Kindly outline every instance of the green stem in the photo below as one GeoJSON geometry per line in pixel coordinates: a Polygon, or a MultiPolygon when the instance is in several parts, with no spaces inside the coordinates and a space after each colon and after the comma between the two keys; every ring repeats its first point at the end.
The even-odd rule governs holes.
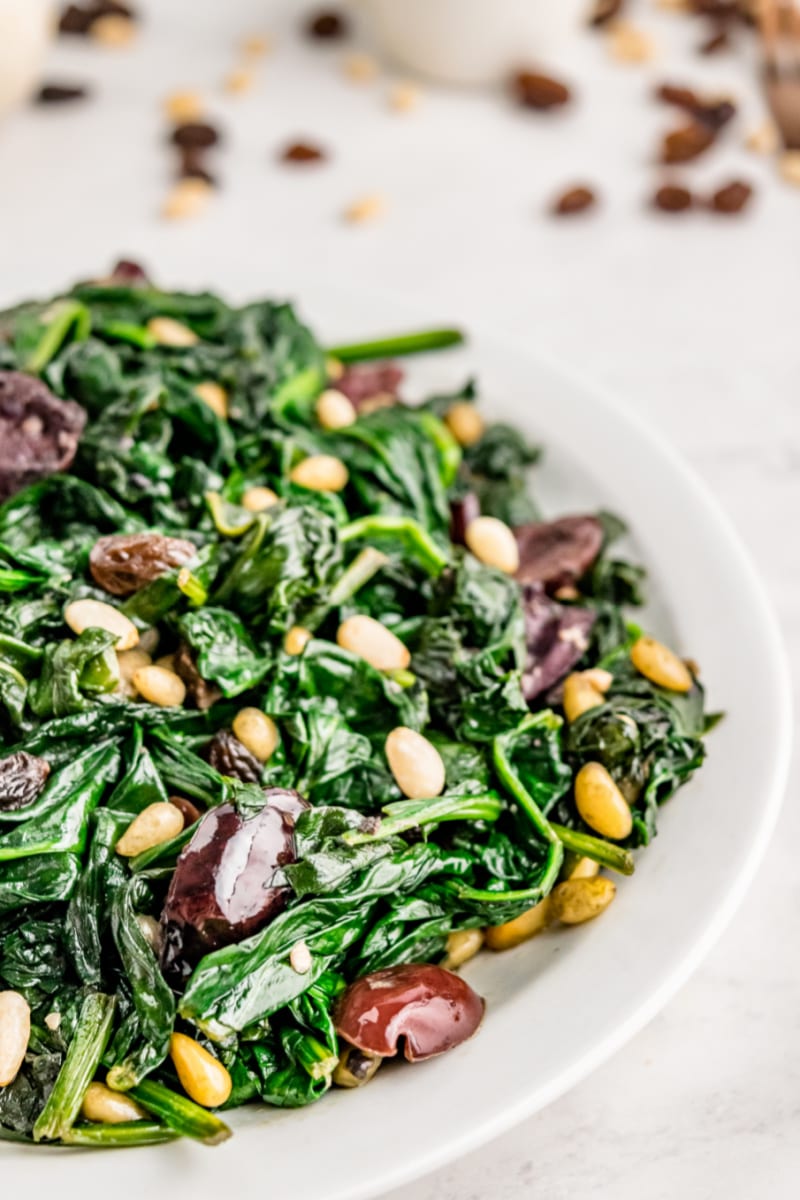
{"type": "Polygon", "coordinates": [[[219,1117],[154,1080],[145,1079],[127,1093],[144,1107],[157,1116],[176,1133],[198,1140],[208,1145],[216,1145],[230,1137],[232,1131],[219,1117]]]}
{"type": "Polygon", "coordinates": [[[578,855],[588,858],[624,875],[633,875],[635,867],[633,855],[629,850],[592,836],[552,822],[551,827],[565,848],[578,855]]]}
{"type": "Polygon", "coordinates": [[[488,794],[447,796],[428,799],[399,801],[384,807],[383,812],[388,815],[382,817],[375,832],[366,833],[354,830],[342,835],[342,840],[346,845],[354,846],[387,839],[407,831],[452,820],[480,820],[492,822],[497,820],[503,808],[503,803],[495,795],[488,794]]]}
{"type": "Polygon", "coordinates": [[[78,1125],[65,1132],[61,1142],[67,1145],[94,1148],[123,1148],[158,1144],[173,1141],[179,1136],[175,1131],[153,1121],[142,1120],[107,1125],[103,1124],[84,1124],[78,1125]]]}
{"type": "Polygon", "coordinates": [[[336,582],[332,588],[328,598],[328,607],[332,608],[340,605],[349,599],[375,575],[388,561],[387,556],[372,547],[366,547],[357,556],[336,582]]]}
{"type": "Polygon", "coordinates": [[[328,348],[327,354],[343,362],[347,363],[396,357],[437,350],[462,344],[465,340],[464,333],[455,329],[436,329],[403,335],[391,335],[383,338],[365,342],[340,345],[328,348]]]}
{"type": "Polygon", "coordinates": [[[295,1049],[298,1061],[313,1080],[330,1079],[330,1078],[338,1063],[338,1056],[311,1036],[307,1035],[298,1044],[295,1049]]]}
{"type": "Polygon", "coordinates": [[[126,321],[112,320],[105,323],[102,328],[102,334],[107,337],[126,342],[145,350],[150,350],[158,345],[158,340],[147,327],[126,321]]]}
{"type": "Polygon", "coordinates": [[[75,325],[75,340],[84,340],[88,335],[91,325],[89,313],[85,306],[77,301],[67,301],[59,305],[51,320],[46,326],[40,339],[23,365],[24,370],[32,374],[39,374],[48,364],[58,351],[65,340],[70,330],[75,325]]]}
{"type": "Polygon", "coordinates": [[[416,557],[420,564],[429,574],[437,575],[448,565],[448,558],[425,530],[412,518],[395,516],[366,516],[355,520],[340,529],[340,540],[345,543],[355,540],[365,539],[374,544],[376,539],[401,539],[409,553],[416,557]]]}
{"type": "Polygon", "coordinates": [[[82,1006],[77,1028],[52,1091],[33,1129],[34,1141],[62,1139],[75,1122],[86,1090],[93,1078],[109,1040],[115,1005],[115,997],[96,993],[86,997],[82,1006]]]}
{"type": "Polygon", "coordinates": [[[551,889],[542,885],[525,889],[505,891],[492,891],[477,889],[464,885],[450,883],[449,885],[459,898],[479,902],[513,903],[526,901],[539,902],[551,889]]]}

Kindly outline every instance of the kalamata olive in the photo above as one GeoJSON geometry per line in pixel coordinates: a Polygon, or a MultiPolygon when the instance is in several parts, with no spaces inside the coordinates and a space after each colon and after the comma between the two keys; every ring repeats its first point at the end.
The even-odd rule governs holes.
{"type": "Polygon", "coordinates": [[[113,282],[133,286],[146,286],[149,282],[148,274],[140,264],[132,260],[121,259],[115,264],[110,277],[113,282]]]}
{"type": "Polygon", "coordinates": [[[602,548],[604,534],[601,522],[592,515],[567,516],[551,522],[536,522],[516,527],[514,531],[518,542],[520,562],[516,577],[522,584],[541,584],[551,592],[565,586],[574,585],[591,568],[602,548]]]}
{"type": "Polygon", "coordinates": [[[595,612],[575,606],[564,606],[549,598],[540,585],[525,585],[522,590],[522,598],[527,656],[522,682],[523,693],[529,702],[548,690],[565,677],[582,657],[589,645],[589,636],[595,620],[595,612]]]}
{"type": "MultiPolygon", "coordinates": [[[[193,653],[188,644],[182,641],[173,655],[174,670],[184,682],[189,696],[197,708],[203,711],[207,710],[221,698],[222,694],[217,686],[203,679],[196,665],[193,653]]],[[[221,772],[230,775],[231,771],[221,772]]]]}
{"type": "Polygon", "coordinates": [[[0,812],[17,811],[34,802],[42,792],[50,773],[50,765],[45,759],[20,751],[0,760],[0,812]]]}
{"type": "Polygon", "coordinates": [[[100,538],[93,547],[90,556],[90,571],[96,583],[108,593],[119,596],[130,596],[172,569],[182,566],[196,554],[196,547],[187,540],[145,532],[141,533],[111,535],[100,538]]]}
{"type": "Polygon", "coordinates": [[[86,411],[73,401],[58,399],[39,378],[15,371],[0,371],[0,501],[5,500],[25,487],[54,473],[68,469],[74,459],[86,419],[86,411]]]}
{"type": "Polygon", "coordinates": [[[453,1048],[473,1035],[482,1021],[485,1005],[483,999],[458,975],[432,964],[406,964],[387,968],[362,977],[348,987],[337,1003],[334,1016],[336,1028],[341,1037],[364,1052],[385,1057],[397,1055],[399,1039],[404,1039],[404,1055],[409,1062],[421,1061],[453,1048]]]}
{"type": "Polygon", "coordinates": [[[229,803],[207,811],[179,858],[169,888],[161,919],[164,931],[163,968],[172,975],[183,977],[200,957],[219,947],[238,942],[258,931],[283,909],[290,893],[288,886],[274,886],[272,881],[279,868],[295,861],[294,823],[309,804],[296,792],[283,789],[266,789],[264,808],[253,817],[245,818],[229,803]]]}
{"type": "Polygon", "coordinates": [[[467,492],[461,498],[450,500],[450,539],[454,544],[465,545],[465,534],[467,526],[475,519],[481,515],[480,502],[478,496],[473,492],[467,492]]]}
{"type": "Polygon", "coordinates": [[[348,365],[340,379],[335,382],[335,388],[348,397],[357,409],[377,396],[385,395],[396,399],[404,375],[403,370],[392,362],[368,362],[348,365]]]}
{"type": "Polygon", "coordinates": [[[230,730],[223,729],[216,733],[210,743],[207,751],[209,764],[222,775],[235,778],[247,783],[255,783],[260,782],[264,766],[235,736],[230,730]]]}

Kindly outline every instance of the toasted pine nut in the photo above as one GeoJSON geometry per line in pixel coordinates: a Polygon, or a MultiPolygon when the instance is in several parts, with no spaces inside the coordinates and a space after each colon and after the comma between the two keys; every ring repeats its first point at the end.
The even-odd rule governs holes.
{"type": "Polygon", "coordinates": [[[411,83],[399,83],[391,88],[388,97],[389,106],[395,111],[404,113],[412,111],[418,107],[420,102],[422,93],[418,87],[411,83]]]}
{"type": "Polygon", "coordinates": [[[91,628],[98,628],[117,636],[115,647],[117,651],[126,651],[136,646],[139,640],[139,634],[135,625],[121,612],[108,603],[87,598],[74,601],[68,605],[64,612],[64,620],[71,630],[78,635],[91,628]]]}
{"type": "Polygon", "coordinates": [[[599,874],[600,868],[599,864],[593,859],[586,857],[568,856],[569,860],[562,869],[561,881],[584,878],[592,878],[599,874]]]}
{"type": "Polygon", "coordinates": [[[161,927],[158,921],[153,917],[147,914],[136,914],[135,920],[140,930],[151,948],[157,956],[160,955],[163,939],[161,927]]]}
{"type": "Polygon", "coordinates": [[[627,22],[615,21],[608,33],[608,43],[613,58],[620,62],[638,64],[646,62],[654,58],[657,52],[655,43],[650,35],[627,22]]]}
{"type": "Polygon", "coordinates": [[[780,146],[780,138],[778,130],[774,122],[768,119],[748,133],[746,140],[746,147],[758,154],[769,155],[776,153],[780,146]]]}
{"type": "Polygon", "coordinates": [[[197,384],[193,389],[195,394],[221,419],[228,419],[228,394],[225,388],[215,381],[208,380],[197,384]]]}
{"type": "Polygon", "coordinates": [[[110,13],[96,18],[90,25],[89,31],[90,37],[103,45],[114,48],[123,48],[127,46],[135,39],[137,31],[135,22],[122,14],[110,13]]]}
{"type": "Polygon", "coordinates": [[[571,673],[564,681],[563,690],[563,707],[566,718],[569,723],[573,723],[584,713],[603,704],[604,700],[603,694],[587,681],[583,673],[571,673]]]}
{"type": "MultiPolygon", "coordinates": [[[[162,207],[162,215],[169,220],[178,220],[199,215],[207,206],[213,191],[211,184],[205,179],[193,176],[179,180],[169,192],[162,207]]],[[[166,345],[190,345],[195,343],[175,342],[161,342],[166,345]]],[[[171,320],[170,318],[153,318],[158,321],[171,320]]]]}
{"type": "Polygon", "coordinates": [[[54,1011],[47,1014],[44,1019],[44,1024],[51,1032],[55,1032],[60,1028],[61,1020],[61,1013],[54,1011]]]}
{"type": "Polygon", "coordinates": [[[408,668],[411,660],[410,653],[403,643],[385,626],[376,620],[366,615],[356,615],[345,620],[339,627],[337,634],[337,645],[364,659],[377,669],[383,671],[408,668]]]}
{"type": "Polygon", "coordinates": [[[392,730],[386,738],[385,747],[386,758],[395,781],[404,795],[411,799],[431,798],[439,795],[445,787],[445,768],[442,758],[435,746],[419,733],[407,727],[401,726],[392,730]]]}
{"type": "Polygon", "coordinates": [[[321,454],[307,457],[295,466],[290,473],[290,478],[293,483],[311,490],[338,492],[344,489],[347,484],[349,476],[346,466],[341,460],[333,456],[321,454]]]}
{"type": "Polygon", "coordinates": [[[344,364],[338,359],[332,356],[327,356],[325,363],[327,377],[330,383],[337,383],[343,376],[345,371],[344,364]]]}
{"type": "Polygon", "coordinates": [[[150,665],[152,661],[151,655],[141,648],[141,644],[135,648],[117,653],[117,658],[120,675],[120,682],[116,690],[122,695],[132,700],[138,695],[133,683],[133,676],[137,670],[144,666],[150,665]]]}
{"type": "Polygon", "coordinates": [[[272,50],[272,40],[268,35],[260,34],[250,34],[243,39],[241,43],[241,53],[247,57],[254,58],[263,57],[272,50]]]}
{"type": "Polygon", "coordinates": [[[277,726],[270,716],[255,707],[246,707],[238,712],[232,723],[233,732],[237,739],[262,763],[267,762],[279,744],[280,737],[277,726]]]}
{"type": "Polygon", "coordinates": [[[0,1088],[9,1085],[16,1078],[25,1056],[30,1038],[30,1008],[24,997],[15,990],[0,991],[0,1088]]]}
{"type": "Polygon", "coordinates": [[[179,90],[165,97],[164,108],[167,118],[176,124],[180,124],[199,121],[203,117],[205,109],[201,96],[195,91],[187,90],[179,90]]]}
{"type": "Polygon", "coordinates": [[[485,423],[475,404],[464,401],[457,401],[448,408],[444,415],[444,421],[455,439],[463,447],[469,447],[475,445],[483,436],[485,429],[485,423]]]}
{"type": "Polygon", "coordinates": [[[364,196],[350,204],[345,210],[344,216],[347,221],[356,224],[364,223],[377,218],[384,214],[386,207],[385,199],[380,194],[373,193],[364,196]]]}
{"type": "Polygon", "coordinates": [[[252,70],[247,67],[238,67],[231,71],[226,77],[224,81],[224,87],[227,92],[231,94],[242,94],[252,89],[255,81],[255,76],[252,70]]]}
{"type": "Polygon", "coordinates": [[[779,161],[779,167],[781,175],[785,181],[795,186],[800,186],[800,150],[785,150],[780,156],[779,161]]]}
{"type": "Polygon", "coordinates": [[[115,1124],[143,1119],[146,1115],[143,1109],[129,1096],[123,1092],[114,1091],[103,1083],[93,1082],[87,1088],[81,1104],[81,1113],[86,1120],[105,1124],[115,1124]]]}
{"type": "Polygon", "coordinates": [[[383,1060],[380,1056],[363,1051],[353,1046],[345,1046],[340,1055],[339,1063],[333,1073],[332,1079],[334,1084],[340,1087],[353,1088],[363,1086],[373,1077],[381,1065],[383,1060]]]}
{"type": "Polygon", "coordinates": [[[321,394],[316,405],[316,413],[317,419],[322,427],[329,430],[341,429],[352,425],[357,419],[356,409],[352,402],[345,394],[334,389],[328,389],[321,394]]]}
{"type": "Polygon", "coordinates": [[[605,694],[610,688],[613,682],[614,677],[610,671],[600,668],[591,668],[582,672],[583,678],[591,684],[600,693],[605,694]]]}
{"type": "Polygon", "coordinates": [[[550,896],[553,917],[565,924],[574,925],[583,923],[598,916],[610,905],[616,893],[616,885],[609,878],[599,875],[593,878],[579,878],[566,881],[556,886],[550,896]]]}
{"type": "Polygon", "coordinates": [[[487,947],[494,951],[503,951],[514,947],[534,937],[547,928],[551,918],[549,897],[548,896],[518,917],[501,925],[487,928],[485,935],[487,947]]]}
{"type": "Polygon", "coordinates": [[[146,701],[162,707],[178,707],[183,704],[186,696],[186,687],[182,679],[175,672],[164,667],[154,664],[140,668],[134,673],[132,682],[142,698],[146,701]]]}
{"type": "Polygon", "coordinates": [[[629,655],[635,668],[650,681],[668,690],[684,693],[690,692],[693,682],[691,673],[683,662],[667,647],[653,638],[642,635],[634,644],[629,655]]]}
{"type": "Polygon", "coordinates": [[[519,567],[519,552],[516,539],[510,527],[497,518],[486,516],[479,516],[470,521],[465,532],[465,540],[468,548],[480,561],[487,565],[492,566],[510,575],[515,574],[519,567]]]}
{"type": "Polygon", "coordinates": [[[164,316],[158,316],[150,319],[147,324],[147,329],[160,345],[171,347],[189,347],[195,345],[199,340],[195,332],[182,323],[170,317],[164,316]]]}
{"type": "Polygon", "coordinates": [[[348,56],[343,65],[344,72],[347,78],[353,82],[360,83],[370,82],[378,76],[378,65],[375,59],[363,53],[356,53],[348,56]]]}
{"type": "Polygon", "coordinates": [[[305,941],[300,940],[292,947],[289,957],[290,964],[293,970],[299,974],[307,974],[310,970],[312,966],[312,955],[305,941]]]}
{"type": "Polygon", "coordinates": [[[453,970],[461,966],[478,954],[483,945],[485,936],[483,930],[475,928],[451,932],[448,936],[446,946],[446,957],[440,964],[447,969],[453,970]]]}
{"type": "Polygon", "coordinates": [[[116,852],[123,857],[132,858],[177,836],[184,829],[184,817],[176,807],[166,802],[157,801],[144,808],[133,820],[117,843],[116,852]]]}
{"type": "Polygon", "coordinates": [[[188,1096],[202,1107],[213,1108],[219,1107],[229,1098],[232,1088],[232,1080],[225,1066],[200,1044],[184,1034],[173,1033],[170,1040],[170,1054],[181,1084],[188,1096]]]}
{"type": "Polygon", "coordinates": [[[287,633],[284,640],[284,649],[287,654],[294,656],[301,654],[304,648],[313,637],[312,632],[301,626],[293,626],[287,633]]]}
{"type": "Polygon", "coordinates": [[[279,501],[278,495],[270,488],[263,486],[254,486],[246,489],[241,498],[241,506],[251,512],[262,512],[279,501]]]}
{"type": "Polygon", "coordinates": [[[634,825],[630,809],[617,785],[605,767],[598,762],[589,762],[584,765],[577,774],[574,785],[576,806],[583,820],[601,836],[620,841],[629,835],[634,825]]]}

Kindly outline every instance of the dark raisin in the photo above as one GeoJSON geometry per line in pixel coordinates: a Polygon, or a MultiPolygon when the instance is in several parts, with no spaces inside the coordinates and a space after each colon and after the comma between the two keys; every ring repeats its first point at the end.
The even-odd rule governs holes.
{"type": "Polygon", "coordinates": [[[0,502],[27,486],[54,473],[68,469],[74,459],[86,420],[85,410],[74,402],[56,397],[40,379],[19,372],[0,370],[0,502]]]}
{"type": "Polygon", "coordinates": [[[345,16],[337,10],[324,10],[311,15],[306,22],[305,29],[308,36],[313,39],[320,40],[335,40],[345,38],[349,33],[349,24],[345,16]]]}
{"type": "Polygon", "coordinates": [[[92,577],[101,588],[115,596],[129,596],[169,571],[182,566],[195,555],[196,549],[191,542],[154,533],[112,535],[100,538],[92,548],[89,564],[92,577]]]}
{"type": "Polygon", "coordinates": [[[625,6],[624,0],[595,0],[594,8],[589,17],[589,24],[594,27],[602,27],[620,15],[625,6]]]}
{"type": "Polygon", "coordinates": [[[198,709],[205,711],[212,707],[221,697],[222,693],[217,686],[204,680],[197,668],[192,651],[187,643],[181,641],[174,655],[174,669],[186,685],[187,693],[198,709]]]}
{"type": "Polygon", "coordinates": [[[89,91],[83,86],[77,85],[43,84],[36,95],[36,103],[43,105],[66,103],[86,98],[89,91]]]}
{"type": "Polygon", "coordinates": [[[180,178],[188,178],[201,179],[213,187],[217,187],[217,179],[209,170],[206,164],[203,149],[196,147],[181,147],[180,152],[180,157],[178,174],[180,178]]]}
{"type": "Polygon", "coordinates": [[[170,803],[180,811],[184,818],[185,827],[187,828],[199,820],[202,814],[193,802],[183,797],[173,795],[168,798],[170,803]]]}
{"type": "Polygon", "coordinates": [[[326,157],[325,152],[319,147],[310,143],[296,142],[288,145],[282,152],[280,156],[281,160],[288,163],[314,163],[324,161],[326,157]]]}
{"type": "Polygon", "coordinates": [[[220,730],[214,736],[208,748],[208,760],[211,766],[222,775],[235,778],[247,783],[256,783],[261,780],[263,766],[247,748],[228,730],[220,730]]]}
{"type": "Polygon", "coordinates": [[[661,159],[664,163],[670,164],[683,163],[693,160],[709,149],[714,142],[716,135],[714,130],[707,125],[694,121],[689,124],[667,134],[663,141],[661,159]]]}
{"type": "Polygon", "coordinates": [[[186,122],[176,126],[173,130],[170,139],[172,144],[182,149],[190,149],[195,150],[209,148],[219,143],[221,139],[219,131],[213,126],[206,122],[186,122]]]}
{"type": "Polygon", "coordinates": [[[748,204],[753,194],[753,189],[749,184],[739,181],[733,181],[714,192],[709,205],[715,212],[732,215],[742,212],[748,204]]]}
{"type": "Polygon", "coordinates": [[[42,758],[20,751],[0,760],[0,812],[16,811],[29,805],[36,800],[44,788],[50,773],[50,764],[42,758]]]}
{"type": "Polygon", "coordinates": [[[134,20],[136,15],[131,7],[116,0],[95,0],[84,5],[70,4],[63,10],[59,19],[58,29],[61,34],[88,35],[93,24],[101,17],[112,15],[125,17],[134,20]]]}
{"type": "Polygon", "coordinates": [[[743,17],[743,8],[739,0],[690,0],[691,11],[697,15],[710,17],[718,21],[729,21],[743,17]]]}
{"type": "Polygon", "coordinates": [[[705,100],[690,88],[663,83],[657,90],[657,98],[665,102],[681,108],[697,121],[715,131],[719,130],[736,115],[736,106],[731,100],[705,100]]]}
{"type": "Polygon", "coordinates": [[[699,53],[705,56],[710,56],[728,48],[731,44],[729,32],[723,27],[713,32],[699,47],[699,53]]]}
{"type": "Polygon", "coordinates": [[[666,83],[659,86],[656,91],[656,98],[662,101],[691,111],[701,102],[696,92],[685,86],[666,83]]]}
{"type": "Polygon", "coordinates": [[[119,260],[115,265],[111,273],[113,281],[135,286],[145,286],[150,282],[147,274],[140,264],[132,260],[119,260]]]}
{"type": "Polygon", "coordinates": [[[693,197],[691,192],[684,186],[672,184],[661,185],[653,197],[653,203],[655,207],[664,212],[675,213],[683,212],[691,208],[693,204],[693,197]]]}
{"type": "Polygon", "coordinates": [[[565,191],[556,201],[552,208],[553,214],[566,216],[584,212],[595,206],[597,199],[595,194],[590,188],[583,186],[578,186],[565,191]]]}
{"type": "Polygon", "coordinates": [[[539,73],[528,71],[520,71],[513,77],[512,86],[514,95],[520,105],[540,110],[546,110],[566,104],[571,98],[570,89],[560,81],[539,73]]]}

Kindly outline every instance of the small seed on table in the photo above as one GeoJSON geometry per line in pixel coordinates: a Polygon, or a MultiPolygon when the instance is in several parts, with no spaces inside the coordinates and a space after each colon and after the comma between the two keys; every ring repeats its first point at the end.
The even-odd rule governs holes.
{"type": "Polygon", "coordinates": [[[134,673],[132,682],[142,698],[150,703],[163,707],[178,707],[183,704],[186,696],[185,684],[178,674],[167,668],[153,664],[141,668],[134,673]]]}
{"type": "Polygon", "coordinates": [[[800,150],[787,150],[780,155],[779,163],[780,173],[787,182],[795,186],[800,186],[800,150]]]}
{"type": "Polygon", "coordinates": [[[411,660],[410,652],[404,644],[385,626],[373,618],[365,615],[356,615],[345,620],[339,627],[337,634],[337,645],[364,659],[378,670],[385,671],[408,668],[411,660]]]}
{"type": "Polygon", "coordinates": [[[184,1034],[173,1033],[170,1040],[170,1054],[182,1087],[189,1097],[202,1107],[217,1108],[226,1102],[232,1092],[232,1079],[225,1066],[200,1044],[184,1034]]]}
{"type": "Polygon", "coordinates": [[[159,345],[177,348],[183,348],[193,346],[199,341],[198,336],[190,328],[173,318],[165,316],[157,316],[150,319],[147,324],[147,329],[159,345]]]}
{"type": "Polygon", "coordinates": [[[550,897],[553,918],[565,924],[576,925],[594,919],[607,909],[615,897],[616,887],[613,881],[603,876],[597,876],[593,878],[578,878],[566,881],[556,886],[550,897]]]}
{"type": "Polygon", "coordinates": [[[391,88],[388,99],[390,108],[398,112],[410,112],[418,107],[421,99],[421,91],[416,85],[409,83],[400,83],[391,88]]]}
{"type": "Polygon", "coordinates": [[[233,732],[237,739],[262,763],[267,762],[279,744],[280,736],[276,725],[273,719],[256,707],[246,707],[238,712],[232,723],[233,732]]]}
{"type": "Polygon", "coordinates": [[[116,844],[116,851],[120,856],[132,858],[177,836],[184,829],[184,819],[177,807],[167,802],[158,801],[149,805],[136,816],[116,844]]]}
{"type": "Polygon", "coordinates": [[[575,778],[575,800],[578,811],[587,825],[602,836],[614,840],[621,840],[629,835],[633,827],[633,820],[630,809],[617,785],[607,770],[601,763],[592,762],[584,764],[575,778]]]}
{"type": "Polygon", "coordinates": [[[497,518],[486,516],[480,516],[470,521],[465,531],[465,539],[468,549],[483,563],[496,568],[510,575],[515,574],[519,567],[519,550],[513,531],[502,521],[497,518]]]}
{"type": "Polygon", "coordinates": [[[124,15],[110,12],[93,20],[89,28],[89,36],[104,46],[116,48],[123,48],[127,46],[135,39],[137,31],[135,22],[124,15]]]}
{"type": "MultiPolygon", "coordinates": [[[[213,191],[213,187],[209,179],[197,174],[190,173],[176,183],[168,195],[162,208],[164,218],[177,220],[198,215],[206,208],[213,191]]],[[[181,340],[177,341],[158,338],[161,345],[180,346],[194,345],[197,339],[193,333],[191,341],[181,340]]],[[[166,321],[172,319],[166,318],[154,318],[155,321],[166,321]]],[[[171,322],[177,326],[179,322],[171,322]]]]}
{"type": "Polygon", "coordinates": [[[321,454],[307,457],[295,466],[290,473],[290,478],[293,483],[311,490],[338,492],[344,489],[349,479],[347,468],[341,460],[333,456],[321,454]]]}
{"type": "Polygon", "coordinates": [[[231,71],[226,77],[224,83],[224,87],[227,92],[231,94],[242,94],[249,91],[253,88],[255,81],[255,76],[252,70],[247,67],[239,67],[231,71]]]}
{"type": "Polygon", "coordinates": [[[105,1124],[115,1124],[144,1119],[146,1115],[143,1109],[129,1096],[122,1092],[115,1091],[100,1082],[93,1082],[87,1088],[81,1104],[81,1113],[87,1121],[105,1124]]]}
{"type": "Polygon", "coordinates": [[[327,389],[320,396],[316,405],[316,416],[321,426],[328,430],[335,430],[348,427],[356,421],[357,415],[355,407],[350,399],[343,393],[335,389],[327,389]]]}
{"type": "Polygon", "coordinates": [[[435,746],[422,735],[408,727],[400,726],[391,731],[386,739],[385,748],[386,758],[395,781],[404,795],[411,799],[432,798],[441,794],[445,786],[445,767],[441,756],[435,746]]]}
{"type": "Polygon", "coordinates": [[[378,194],[368,194],[351,203],[346,209],[344,215],[346,220],[355,224],[365,223],[383,215],[386,209],[386,203],[384,197],[378,194]]]}
{"type": "Polygon", "coordinates": [[[199,121],[204,116],[204,105],[201,97],[196,91],[183,90],[174,92],[167,96],[164,102],[164,107],[167,117],[176,124],[199,121]]]}
{"type": "Polygon", "coordinates": [[[125,615],[108,603],[91,599],[82,599],[71,602],[64,611],[64,620],[71,630],[78,635],[91,628],[101,629],[118,637],[114,648],[118,651],[126,651],[136,646],[139,640],[139,634],[137,628],[125,615]]]}
{"type": "Polygon", "coordinates": [[[654,638],[642,636],[634,644],[630,652],[630,658],[637,671],[655,684],[669,690],[684,693],[690,692],[693,681],[689,669],[671,650],[654,638]]]}
{"type": "Polygon", "coordinates": [[[479,441],[485,432],[485,423],[475,404],[464,401],[457,401],[448,408],[444,415],[444,421],[453,436],[462,447],[471,447],[479,441]]]}
{"type": "Polygon", "coordinates": [[[349,80],[356,83],[369,83],[377,77],[379,69],[376,60],[368,55],[361,53],[348,55],[343,64],[344,73],[349,80]]]}
{"type": "Polygon", "coordinates": [[[12,1083],[22,1066],[30,1038],[30,1008],[24,997],[15,990],[0,991],[0,1087],[4,1087],[12,1083]]]}

